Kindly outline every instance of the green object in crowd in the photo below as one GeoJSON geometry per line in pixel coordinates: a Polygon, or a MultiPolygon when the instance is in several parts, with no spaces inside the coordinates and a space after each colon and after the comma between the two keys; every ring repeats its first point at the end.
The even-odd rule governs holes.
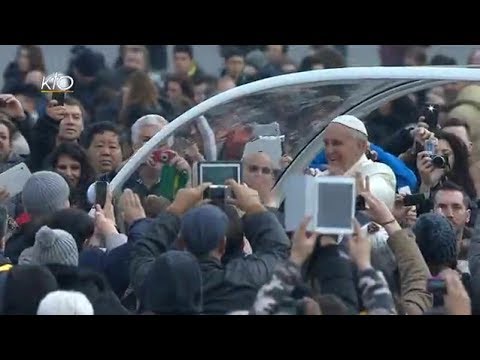
{"type": "Polygon", "coordinates": [[[189,175],[187,171],[181,171],[177,170],[174,166],[166,165],[162,168],[160,183],[160,186],[157,195],[161,195],[171,201],[175,198],[176,193],[181,189],[186,187],[189,179],[189,175]]]}

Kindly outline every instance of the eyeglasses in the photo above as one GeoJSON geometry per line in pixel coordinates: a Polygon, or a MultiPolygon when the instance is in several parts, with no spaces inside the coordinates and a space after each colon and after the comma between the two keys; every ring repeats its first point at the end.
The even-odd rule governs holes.
{"type": "Polygon", "coordinates": [[[260,167],[256,165],[249,165],[248,168],[249,172],[256,173],[260,171],[261,171],[262,174],[267,175],[271,175],[272,173],[272,169],[268,167],[260,167]]]}

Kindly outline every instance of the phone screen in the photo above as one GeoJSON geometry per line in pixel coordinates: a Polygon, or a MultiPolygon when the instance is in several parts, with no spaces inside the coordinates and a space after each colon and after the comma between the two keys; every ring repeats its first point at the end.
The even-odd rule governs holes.
{"type": "Polygon", "coordinates": [[[99,205],[103,208],[104,208],[106,201],[107,191],[108,187],[108,183],[103,181],[100,181],[95,183],[95,192],[96,194],[95,199],[95,203],[99,205]]]}
{"type": "Polygon", "coordinates": [[[213,185],[225,185],[226,180],[232,179],[238,182],[240,181],[240,174],[239,176],[240,169],[239,165],[204,166],[201,166],[201,175],[200,179],[201,183],[209,182],[213,185]]]}

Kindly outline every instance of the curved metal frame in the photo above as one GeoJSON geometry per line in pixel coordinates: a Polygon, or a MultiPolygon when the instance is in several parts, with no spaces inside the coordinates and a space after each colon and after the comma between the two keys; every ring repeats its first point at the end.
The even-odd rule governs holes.
{"type": "MultiPolygon", "coordinates": [[[[426,80],[432,82],[436,80],[445,82],[458,81],[480,81],[480,69],[456,68],[409,67],[359,67],[357,68],[348,68],[321,70],[289,74],[266,79],[238,87],[217,95],[192,108],[167,125],[148,142],[129,160],[112,181],[110,187],[113,192],[119,191],[125,182],[154,149],[157,145],[173,134],[176,129],[187,124],[213,108],[245,96],[276,88],[320,82],[324,84],[337,84],[345,81],[360,80],[399,80],[398,86],[389,90],[394,92],[396,88],[411,85],[412,81],[426,80]]],[[[314,140],[307,145],[304,150],[297,155],[292,164],[282,176],[282,178],[298,168],[302,158],[312,150],[319,140],[321,133],[319,133],[314,140]]],[[[360,99],[358,103],[352,106],[349,113],[355,109],[360,109],[365,99],[360,99]]],[[[384,96],[383,90],[377,89],[377,97],[384,96]]],[[[278,191],[282,182],[281,178],[274,190],[278,191]]],[[[386,88],[393,85],[389,83],[386,88]]]]}

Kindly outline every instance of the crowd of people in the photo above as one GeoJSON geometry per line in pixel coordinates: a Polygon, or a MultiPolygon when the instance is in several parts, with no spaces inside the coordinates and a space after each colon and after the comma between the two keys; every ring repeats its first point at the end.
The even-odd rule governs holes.
{"type": "MultiPolygon", "coordinates": [[[[0,187],[0,203],[8,215],[4,224],[0,224],[0,315],[164,315],[168,314],[321,315],[365,314],[412,315],[435,314],[468,315],[480,313],[480,224],[477,203],[480,190],[480,85],[465,83],[452,83],[405,96],[386,104],[361,120],[349,115],[336,117],[324,130],[324,147],[306,170],[307,176],[354,176],[358,198],[363,199],[366,207],[357,209],[353,235],[342,237],[308,232],[309,217],[293,233],[285,231],[284,204],[277,204],[271,192],[279,173],[293,161],[289,136],[281,162],[275,163],[265,151],[242,156],[245,144],[252,140],[252,128],[233,126],[216,118],[211,139],[218,147],[218,154],[209,153],[201,121],[167,140],[126,180],[119,197],[109,191],[103,204],[96,201],[92,184],[111,181],[137,151],[171,121],[184,112],[216,94],[247,83],[292,72],[345,67],[347,63],[344,46],[311,45],[311,53],[298,64],[290,59],[288,45],[219,45],[219,52],[226,64],[219,75],[206,74],[196,60],[191,44],[173,46],[173,72],[168,74],[165,45],[120,45],[118,60],[109,68],[102,54],[84,46],[73,46],[65,73],[74,80],[73,92],[60,102],[41,92],[43,77],[48,75],[40,45],[19,45],[16,57],[3,72],[4,84],[0,97],[0,174],[23,162],[32,173],[21,192],[13,196],[0,187]],[[191,183],[197,163],[207,160],[241,160],[243,179],[226,182],[233,195],[226,202],[208,201],[203,197],[209,185],[191,183]]],[[[383,65],[456,65],[455,60],[439,54],[429,59],[426,46],[383,45],[379,52],[383,65]]],[[[314,132],[318,108],[300,120],[281,122],[281,101],[276,120],[282,134],[295,132],[295,126],[314,132]]],[[[467,63],[479,64],[479,51],[473,51],[467,63]]]]}

